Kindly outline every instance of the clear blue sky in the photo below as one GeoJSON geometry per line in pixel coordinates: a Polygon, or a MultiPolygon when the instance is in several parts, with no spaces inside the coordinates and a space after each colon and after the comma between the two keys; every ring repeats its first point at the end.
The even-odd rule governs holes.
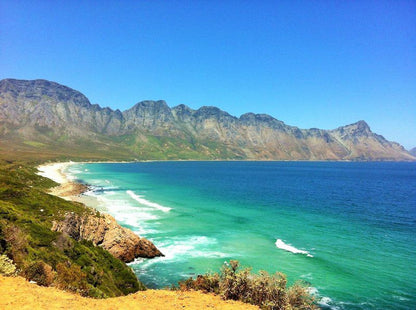
{"type": "Polygon", "coordinates": [[[402,144],[407,148],[416,147],[416,1],[335,1],[210,1],[206,0],[186,1],[35,1],[1,0],[0,5],[0,78],[36,79],[41,78],[55,81],[81,91],[94,103],[124,110],[144,99],[165,99],[170,107],[183,103],[195,109],[205,105],[215,105],[235,116],[246,112],[267,113],[289,124],[304,128],[314,127],[331,129],[363,119],[368,122],[372,130],[402,144]]]}

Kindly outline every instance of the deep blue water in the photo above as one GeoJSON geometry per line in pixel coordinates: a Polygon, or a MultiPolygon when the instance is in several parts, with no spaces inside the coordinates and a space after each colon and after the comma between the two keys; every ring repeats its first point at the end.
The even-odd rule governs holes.
{"type": "Polygon", "coordinates": [[[144,162],[125,164],[79,164],[71,166],[68,172],[85,182],[105,190],[89,193],[99,199],[101,209],[115,216],[120,223],[153,240],[167,257],[150,260],[137,260],[132,266],[141,280],[150,287],[164,287],[181,279],[209,271],[217,271],[226,260],[237,259],[245,266],[252,266],[254,270],[281,271],[287,274],[290,282],[300,279],[306,280],[316,293],[322,307],[345,309],[414,309],[416,302],[416,163],[346,162],[144,162]]]}

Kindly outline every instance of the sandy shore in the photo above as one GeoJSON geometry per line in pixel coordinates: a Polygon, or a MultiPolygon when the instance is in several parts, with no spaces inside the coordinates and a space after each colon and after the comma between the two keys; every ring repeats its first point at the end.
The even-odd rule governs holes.
{"type": "Polygon", "coordinates": [[[31,284],[21,277],[6,277],[0,276],[0,291],[2,295],[0,299],[0,309],[68,309],[139,309],[154,310],[177,309],[222,309],[227,310],[260,309],[251,305],[233,301],[224,301],[220,297],[209,294],[204,294],[200,292],[189,292],[158,290],[149,290],[142,292],[138,292],[127,296],[105,299],[95,299],[83,297],[51,287],[41,287],[34,284],[31,284]]]}
{"type": "Polygon", "coordinates": [[[54,163],[42,165],[38,167],[38,174],[42,176],[50,179],[54,181],[59,184],[59,185],[49,190],[49,193],[67,200],[75,201],[83,203],[88,206],[92,207],[96,207],[98,203],[95,198],[81,195],[88,190],[88,186],[78,183],[72,181],[68,177],[63,171],[70,165],[74,164],[74,162],[64,162],[62,163],[54,163]]]}

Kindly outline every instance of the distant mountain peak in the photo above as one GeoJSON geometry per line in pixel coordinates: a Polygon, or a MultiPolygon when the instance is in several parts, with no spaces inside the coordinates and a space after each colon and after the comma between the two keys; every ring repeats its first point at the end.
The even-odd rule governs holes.
{"type": "Polygon", "coordinates": [[[26,99],[35,101],[44,100],[48,98],[53,102],[66,102],[70,101],[80,106],[87,107],[91,106],[90,101],[81,93],[69,87],[50,81],[41,79],[33,80],[4,79],[0,81],[0,93],[4,94],[7,93],[13,96],[25,97],[26,99]]]}
{"type": "Polygon", "coordinates": [[[364,120],[332,130],[312,129],[302,129],[289,125],[267,114],[245,113],[238,118],[214,106],[205,106],[194,110],[183,104],[170,108],[164,100],[145,100],[122,112],[90,104],[89,100],[80,92],[54,82],[43,80],[23,80],[7,79],[0,81],[0,149],[15,148],[36,152],[40,146],[53,152],[61,148],[77,155],[83,153],[100,155],[104,152],[118,158],[165,159],[246,159],[269,160],[416,160],[397,143],[387,141],[385,138],[372,132],[368,124],[364,120]]]}
{"type": "Polygon", "coordinates": [[[356,126],[358,131],[362,132],[366,131],[367,132],[371,132],[370,126],[363,120],[361,120],[359,121],[354,124],[352,124],[356,126]]]}

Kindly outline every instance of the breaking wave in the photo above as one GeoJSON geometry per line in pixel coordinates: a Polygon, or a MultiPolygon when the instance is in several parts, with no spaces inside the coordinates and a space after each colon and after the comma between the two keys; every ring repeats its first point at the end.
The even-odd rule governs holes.
{"type": "Polygon", "coordinates": [[[289,245],[285,243],[280,239],[277,239],[275,243],[276,247],[287,251],[296,254],[304,254],[308,256],[309,257],[314,257],[310,253],[304,250],[297,249],[296,247],[289,245]]]}
{"type": "Polygon", "coordinates": [[[149,201],[145,199],[141,196],[136,194],[132,191],[131,190],[127,190],[126,193],[132,198],[138,202],[143,205],[157,209],[164,212],[168,212],[172,209],[171,208],[163,206],[153,202],[149,201]]]}

